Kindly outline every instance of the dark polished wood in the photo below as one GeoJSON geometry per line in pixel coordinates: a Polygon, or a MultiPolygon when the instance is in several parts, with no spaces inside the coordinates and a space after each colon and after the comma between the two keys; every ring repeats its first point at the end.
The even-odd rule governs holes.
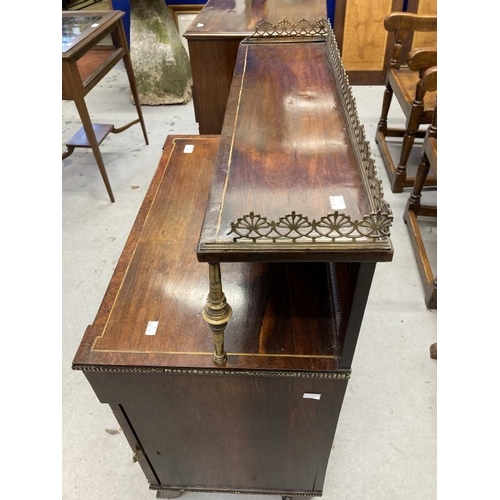
{"type": "Polygon", "coordinates": [[[437,360],[437,343],[433,343],[430,347],[430,355],[431,359],[433,359],[437,360]]]}
{"type": "Polygon", "coordinates": [[[73,100],[82,122],[82,128],[67,142],[67,149],[62,156],[63,160],[71,155],[75,148],[91,148],[111,201],[115,201],[99,146],[110,132],[120,133],[136,123],[140,123],[146,144],[149,144],[144,120],[141,107],[122,20],[125,13],[121,11],[68,11],[62,13],[63,25],[69,21],[73,21],[77,24],[82,23],[81,31],[76,28],[77,35],[66,42],[63,35],[62,64],[62,100],[73,100]],[[93,124],[84,98],[109,72],[122,59],[125,66],[138,118],[116,129],[113,125],[93,124]],[[111,45],[101,43],[108,35],[111,39],[111,45]],[[86,27],[83,21],[92,20],[86,27]]]}
{"type": "MultiPolygon", "coordinates": [[[[332,31],[327,21],[303,27],[299,35],[295,27],[273,26],[243,41],[240,46],[215,166],[215,170],[197,250],[198,260],[209,264],[210,291],[203,315],[213,333],[214,346],[213,363],[225,364],[224,333],[226,326],[229,332],[238,307],[230,300],[229,291],[235,278],[226,272],[241,263],[329,263],[326,268],[333,277],[331,287],[340,345],[347,348],[341,354],[340,367],[350,368],[376,262],[391,261],[393,253],[389,232],[393,215],[383,197],[381,188],[355,108],[355,103],[332,31]],[[332,197],[341,199],[343,205],[338,210],[332,197]],[[221,273],[219,263],[229,263],[221,273]]],[[[302,276],[294,269],[299,288],[302,276]]],[[[303,289],[300,296],[308,297],[303,289]]]]}
{"type": "MultiPolygon", "coordinates": [[[[336,79],[328,53],[329,47],[324,37],[313,40],[305,38],[294,42],[289,40],[249,38],[241,44],[228,103],[213,180],[198,249],[198,260],[206,262],[275,261],[391,261],[393,252],[390,238],[381,234],[376,238],[300,239],[282,238],[277,243],[263,237],[257,244],[250,238],[236,239],[232,224],[251,212],[276,222],[294,211],[311,221],[334,213],[329,196],[342,196],[346,210],[339,210],[353,222],[378,211],[390,213],[390,209],[381,199],[375,200],[360,154],[360,146],[356,138],[363,132],[351,122],[348,108],[353,109],[354,103],[344,96],[336,79]]],[[[367,155],[366,164],[372,161],[367,155]]],[[[385,221],[390,225],[390,215],[385,221]]]]}
{"type": "MultiPolygon", "coordinates": [[[[235,307],[226,342],[228,357],[224,367],[212,364],[212,338],[201,316],[201,307],[207,294],[206,265],[197,261],[195,252],[219,144],[218,136],[172,136],[167,138],[161,160],[132,228],[94,322],[87,329],[73,361],[73,368],[82,370],[102,403],[109,404],[126,436],[134,459],[140,464],[152,489],[170,493],[177,491],[212,491],[285,495],[321,495],[335,431],[351,369],[341,368],[343,333],[336,300],[338,284],[350,273],[345,264],[260,262],[230,263],[223,267],[228,283],[225,291],[235,307]],[[146,335],[149,321],[159,321],[154,335],[146,335]]],[[[350,300],[350,290],[341,300],[350,300]]]]}
{"type": "Polygon", "coordinates": [[[254,0],[250,2],[243,0],[208,0],[204,7],[183,35],[188,42],[193,79],[193,101],[200,134],[221,134],[228,96],[236,60],[239,43],[254,32],[258,23],[265,19],[274,24],[284,19],[294,23],[303,18],[313,21],[326,17],[326,0],[254,0]]]}
{"type": "Polygon", "coordinates": [[[102,403],[119,402],[121,411],[126,417],[125,426],[133,429],[138,444],[132,451],[140,463],[155,472],[150,488],[172,490],[305,495],[321,495],[327,466],[342,402],[348,381],[313,377],[287,376],[284,372],[266,374],[264,370],[257,374],[238,373],[215,375],[200,372],[182,373],[125,373],[84,371],[85,375],[102,403]]]}
{"type": "MultiPolygon", "coordinates": [[[[407,175],[407,165],[416,137],[422,138],[426,131],[420,130],[421,126],[430,125],[437,100],[437,50],[433,48],[417,48],[407,53],[404,50],[406,40],[409,35],[417,32],[437,32],[437,16],[421,16],[410,13],[393,13],[385,18],[384,25],[387,31],[394,34],[394,41],[391,64],[386,77],[386,88],[383,99],[381,115],[379,122],[375,139],[379,147],[390,180],[391,190],[396,193],[402,192],[404,188],[413,186],[416,177],[407,175]],[[394,94],[406,118],[405,129],[388,127],[388,115],[394,94]],[[386,138],[401,138],[401,149],[399,159],[397,163],[393,160],[386,138]],[[430,72],[426,73],[430,68],[435,68],[430,72]]],[[[432,186],[436,184],[436,177],[432,175],[426,179],[426,186],[432,186]]]]}
{"type": "MultiPolygon", "coordinates": [[[[175,138],[168,141],[158,169],[119,261],[94,323],[88,328],[74,361],[74,365],[130,365],[211,368],[212,341],[200,313],[207,294],[206,266],[196,260],[196,249],[219,139],[194,136],[187,139],[175,138]],[[155,336],[144,335],[149,321],[160,321],[155,336]],[[184,153],[183,148],[189,144],[194,145],[193,153],[184,153]],[[189,332],[182,335],[174,335],[170,332],[189,332]]],[[[336,271],[321,263],[245,263],[223,265],[227,293],[236,308],[228,333],[226,344],[230,359],[226,368],[243,369],[267,369],[338,370],[341,350],[338,328],[334,321],[334,310],[329,290],[336,271]]]]}

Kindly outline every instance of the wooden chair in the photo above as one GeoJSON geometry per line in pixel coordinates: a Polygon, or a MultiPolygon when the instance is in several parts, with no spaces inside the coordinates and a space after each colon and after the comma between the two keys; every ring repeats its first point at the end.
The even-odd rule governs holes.
{"type": "MultiPolygon", "coordinates": [[[[416,256],[419,269],[424,286],[425,302],[428,309],[437,309],[437,276],[434,275],[430,264],[422,237],[418,222],[418,217],[421,216],[431,217],[437,220],[437,206],[427,205],[421,204],[421,194],[427,178],[431,170],[437,180],[437,105],[433,115],[433,122],[426,132],[422,152],[421,161],[418,167],[413,189],[406,206],[403,218],[409,230],[412,243],[416,256]]],[[[433,78],[437,78],[437,67],[435,73],[431,67],[426,73],[425,77],[433,78]]]]}
{"type": "MultiPolygon", "coordinates": [[[[415,138],[424,136],[426,130],[419,130],[422,125],[430,124],[437,99],[437,88],[428,88],[423,81],[422,77],[426,70],[437,65],[437,50],[429,48],[417,48],[407,53],[406,58],[406,64],[402,64],[405,42],[411,33],[418,32],[430,32],[437,31],[437,17],[431,16],[424,16],[408,13],[395,12],[386,17],[384,21],[384,26],[387,31],[394,34],[394,43],[392,57],[386,79],[386,89],[384,95],[381,115],[375,140],[379,146],[390,180],[391,189],[394,193],[402,192],[404,188],[413,186],[414,177],[407,176],[407,165],[415,138]],[[388,127],[386,120],[394,93],[406,118],[406,124],[405,129],[388,127]],[[402,137],[401,151],[398,165],[395,164],[386,141],[387,137],[402,137]]],[[[426,185],[435,185],[436,179],[431,176],[426,181],[426,185]]]]}

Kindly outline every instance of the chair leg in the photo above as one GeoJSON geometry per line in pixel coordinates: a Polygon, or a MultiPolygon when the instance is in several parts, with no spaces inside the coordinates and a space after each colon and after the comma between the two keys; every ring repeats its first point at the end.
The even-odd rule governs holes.
{"type": "Polygon", "coordinates": [[[428,160],[427,155],[424,153],[421,158],[421,161],[418,167],[412,191],[407,203],[407,210],[412,210],[417,216],[420,210],[421,202],[421,193],[430,169],[430,164],[428,160]]]}
{"type": "Polygon", "coordinates": [[[425,299],[425,304],[428,309],[437,310],[437,276],[435,279],[426,284],[425,299]]]}
{"type": "Polygon", "coordinates": [[[378,125],[377,131],[382,133],[385,136],[387,132],[387,122],[388,114],[392,99],[393,91],[389,84],[386,84],[386,88],[384,92],[381,115],[378,125]]]}
{"type": "Polygon", "coordinates": [[[412,150],[415,138],[415,132],[407,129],[405,134],[403,138],[400,160],[396,170],[395,176],[393,180],[392,187],[392,192],[397,193],[403,192],[403,188],[405,187],[405,183],[407,174],[407,165],[411,151],[412,150]]]}
{"type": "Polygon", "coordinates": [[[437,360],[437,343],[433,343],[430,347],[430,355],[431,359],[433,359],[437,360]]]}

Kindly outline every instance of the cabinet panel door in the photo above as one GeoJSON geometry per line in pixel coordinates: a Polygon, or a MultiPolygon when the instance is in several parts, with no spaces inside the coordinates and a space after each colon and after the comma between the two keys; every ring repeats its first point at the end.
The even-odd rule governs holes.
{"type": "Polygon", "coordinates": [[[192,490],[284,493],[289,492],[321,494],[336,427],[348,379],[330,379],[311,377],[286,377],[276,372],[276,376],[183,374],[122,374],[102,377],[99,386],[101,398],[118,399],[146,459],[162,486],[192,490]]]}

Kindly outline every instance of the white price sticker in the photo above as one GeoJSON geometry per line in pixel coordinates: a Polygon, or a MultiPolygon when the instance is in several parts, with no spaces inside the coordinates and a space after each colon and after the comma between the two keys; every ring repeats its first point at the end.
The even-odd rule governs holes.
{"type": "Polygon", "coordinates": [[[303,398],[305,399],[309,399],[320,400],[321,396],[321,394],[317,393],[304,393],[303,398]]]}
{"type": "Polygon", "coordinates": [[[204,25],[204,23],[199,23],[198,22],[197,27],[203,27],[204,25]]]}
{"type": "Polygon", "coordinates": [[[345,198],[341,195],[334,195],[329,197],[330,203],[332,209],[345,209],[346,207],[344,199],[345,198]]]}
{"type": "Polygon", "coordinates": [[[149,321],[145,332],[145,335],[155,335],[157,330],[159,321],[149,321]]]}
{"type": "Polygon", "coordinates": [[[192,153],[194,149],[194,145],[185,145],[184,152],[185,153],[192,153]]]}

